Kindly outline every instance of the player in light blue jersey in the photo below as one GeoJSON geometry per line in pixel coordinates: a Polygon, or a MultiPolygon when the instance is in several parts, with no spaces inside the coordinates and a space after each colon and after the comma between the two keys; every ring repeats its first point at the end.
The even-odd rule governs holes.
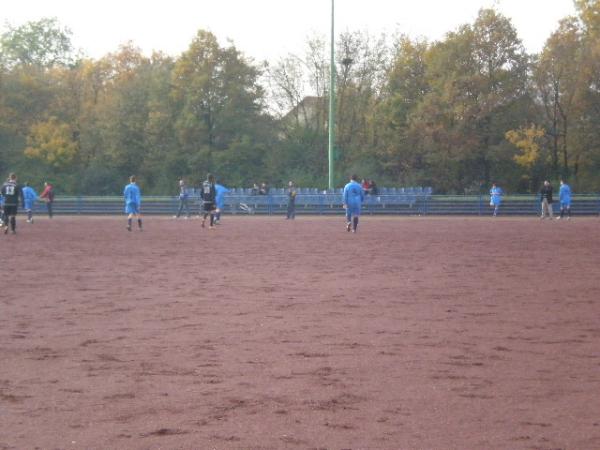
{"type": "Polygon", "coordinates": [[[358,179],[357,175],[352,175],[349,183],[344,187],[343,194],[343,206],[346,211],[346,231],[355,233],[357,230],[362,203],[364,199],[364,192],[357,180],[358,179]]]}
{"type": "Polygon", "coordinates": [[[0,230],[4,225],[4,197],[1,192],[0,195],[0,230]]]}
{"type": "Polygon", "coordinates": [[[490,206],[494,208],[493,215],[495,218],[499,212],[499,208],[502,202],[503,190],[494,183],[490,191],[490,206]]]}
{"type": "Polygon", "coordinates": [[[570,220],[571,216],[571,210],[572,192],[570,187],[564,180],[560,181],[559,197],[560,205],[560,217],[557,219],[562,219],[566,210],[567,213],[567,220],[570,220]]]}
{"type": "Polygon", "coordinates": [[[141,192],[136,182],[136,176],[130,176],[130,183],[124,188],[125,212],[128,216],[128,221],[127,230],[132,231],[132,220],[134,217],[137,219],[139,230],[142,231],[142,220],[140,211],[141,207],[141,192]]]}
{"type": "Polygon", "coordinates": [[[215,224],[220,224],[220,217],[225,205],[225,194],[231,191],[219,183],[215,184],[216,196],[215,200],[216,202],[215,220],[215,224]]]}
{"type": "Polygon", "coordinates": [[[37,192],[26,182],[22,189],[24,208],[27,214],[27,223],[33,223],[33,207],[35,202],[38,198],[37,192]]]}

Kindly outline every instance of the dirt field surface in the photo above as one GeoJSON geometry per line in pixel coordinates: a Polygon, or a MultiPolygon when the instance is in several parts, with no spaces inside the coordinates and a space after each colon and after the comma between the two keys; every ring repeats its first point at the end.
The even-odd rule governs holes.
{"type": "Polygon", "coordinates": [[[294,222],[278,217],[226,217],[216,230],[201,229],[198,219],[145,218],[144,231],[126,232],[124,217],[39,219],[31,226],[20,215],[17,235],[0,235],[3,268],[0,302],[0,449],[563,449],[600,450],[600,218],[553,222],[529,218],[362,218],[358,234],[346,233],[343,218],[298,217],[294,222]]]}

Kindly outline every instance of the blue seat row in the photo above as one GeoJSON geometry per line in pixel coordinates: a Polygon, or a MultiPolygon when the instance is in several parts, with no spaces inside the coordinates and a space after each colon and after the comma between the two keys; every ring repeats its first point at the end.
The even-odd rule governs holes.
{"type": "MultiPolygon", "coordinates": [[[[382,187],[378,189],[378,195],[403,194],[431,195],[433,191],[431,187],[403,187],[399,188],[395,187],[382,187]]],[[[322,189],[311,187],[299,187],[297,190],[298,194],[320,194],[324,193],[331,194],[343,194],[343,188],[337,188],[332,190],[328,189],[322,189]]],[[[230,194],[241,195],[258,195],[252,188],[237,188],[230,188],[230,194]]],[[[270,188],[269,195],[287,195],[287,188],[270,188]]],[[[197,194],[196,189],[190,189],[190,193],[197,194]]]]}

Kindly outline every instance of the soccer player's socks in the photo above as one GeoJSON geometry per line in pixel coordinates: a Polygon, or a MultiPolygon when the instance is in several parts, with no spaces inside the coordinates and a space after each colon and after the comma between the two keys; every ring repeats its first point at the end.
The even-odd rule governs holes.
{"type": "Polygon", "coordinates": [[[32,216],[32,211],[30,211],[32,210],[28,211],[27,216],[29,221],[30,220],[31,222],[32,216]]]}
{"type": "Polygon", "coordinates": [[[356,230],[358,225],[359,219],[358,217],[354,217],[353,220],[353,229],[356,230]]]}
{"type": "Polygon", "coordinates": [[[130,218],[128,218],[128,229],[131,229],[132,223],[132,219],[130,218]]]}
{"type": "Polygon", "coordinates": [[[210,214],[210,226],[212,227],[214,224],[214,214],[210,214]]]}
{"type": "Polygon", "coordinates": [[[141,230],[142,228],[142,219],[138,219],[138,226],[141,230]]]}
{"type": "Polygon", "coordinates": [[[560,218],[563,218],[564,216],[564,208],[561,208],[560,218]]]}
{"type": "Polygon", "coordinates": [[[16,229],[16,220],[15,216],[12,216],[10,220],[11,230],[14,232],[16,229]]]}

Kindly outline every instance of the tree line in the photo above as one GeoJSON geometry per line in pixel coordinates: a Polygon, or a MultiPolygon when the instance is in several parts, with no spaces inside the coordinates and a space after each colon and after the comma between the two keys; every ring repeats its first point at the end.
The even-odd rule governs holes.
{"type": "MultiPolygon", "coordinates": [[[[228,186],[248,186],[262,181],[281,186],[293,179],[299,186],[327,186],[329,66],[328,41],[318,36],[307,39],[306,54],[286,56],[275,62],[258,62],[240,52],[233,43],[223,47],[212,33],[200,29],[185,52],[176,57],[157,52],[145,57],[131,42],[97,60],[82,56],[71,41],[71,33],[54,18],[8,27],[0,36],[0,176],[14,170],[33,185],[52,180],[60,192],[75,194],[117,194],[130,174],[137,174],[145,193],[164,194],[175,192],[178,178],[185,177],[189,184],[199,183],[209,170],[228,186]]],[[[401,34],[374,36],[358,31],[341,33],[336,41],[336,185],[342,186],[350,173],[377,180],[380,186],[432,186],[437,193],[479,192],[495,182],[509,192],[536,192],[544,179],[566,178],[577,191],[596,192],[600,187],[600,1],[575,0],[577,16],[563,18],[539,54],[528,54],[510,20],[494,9],[482,9],[473,23],[465,24],[434,43],[401,34]]]]}

